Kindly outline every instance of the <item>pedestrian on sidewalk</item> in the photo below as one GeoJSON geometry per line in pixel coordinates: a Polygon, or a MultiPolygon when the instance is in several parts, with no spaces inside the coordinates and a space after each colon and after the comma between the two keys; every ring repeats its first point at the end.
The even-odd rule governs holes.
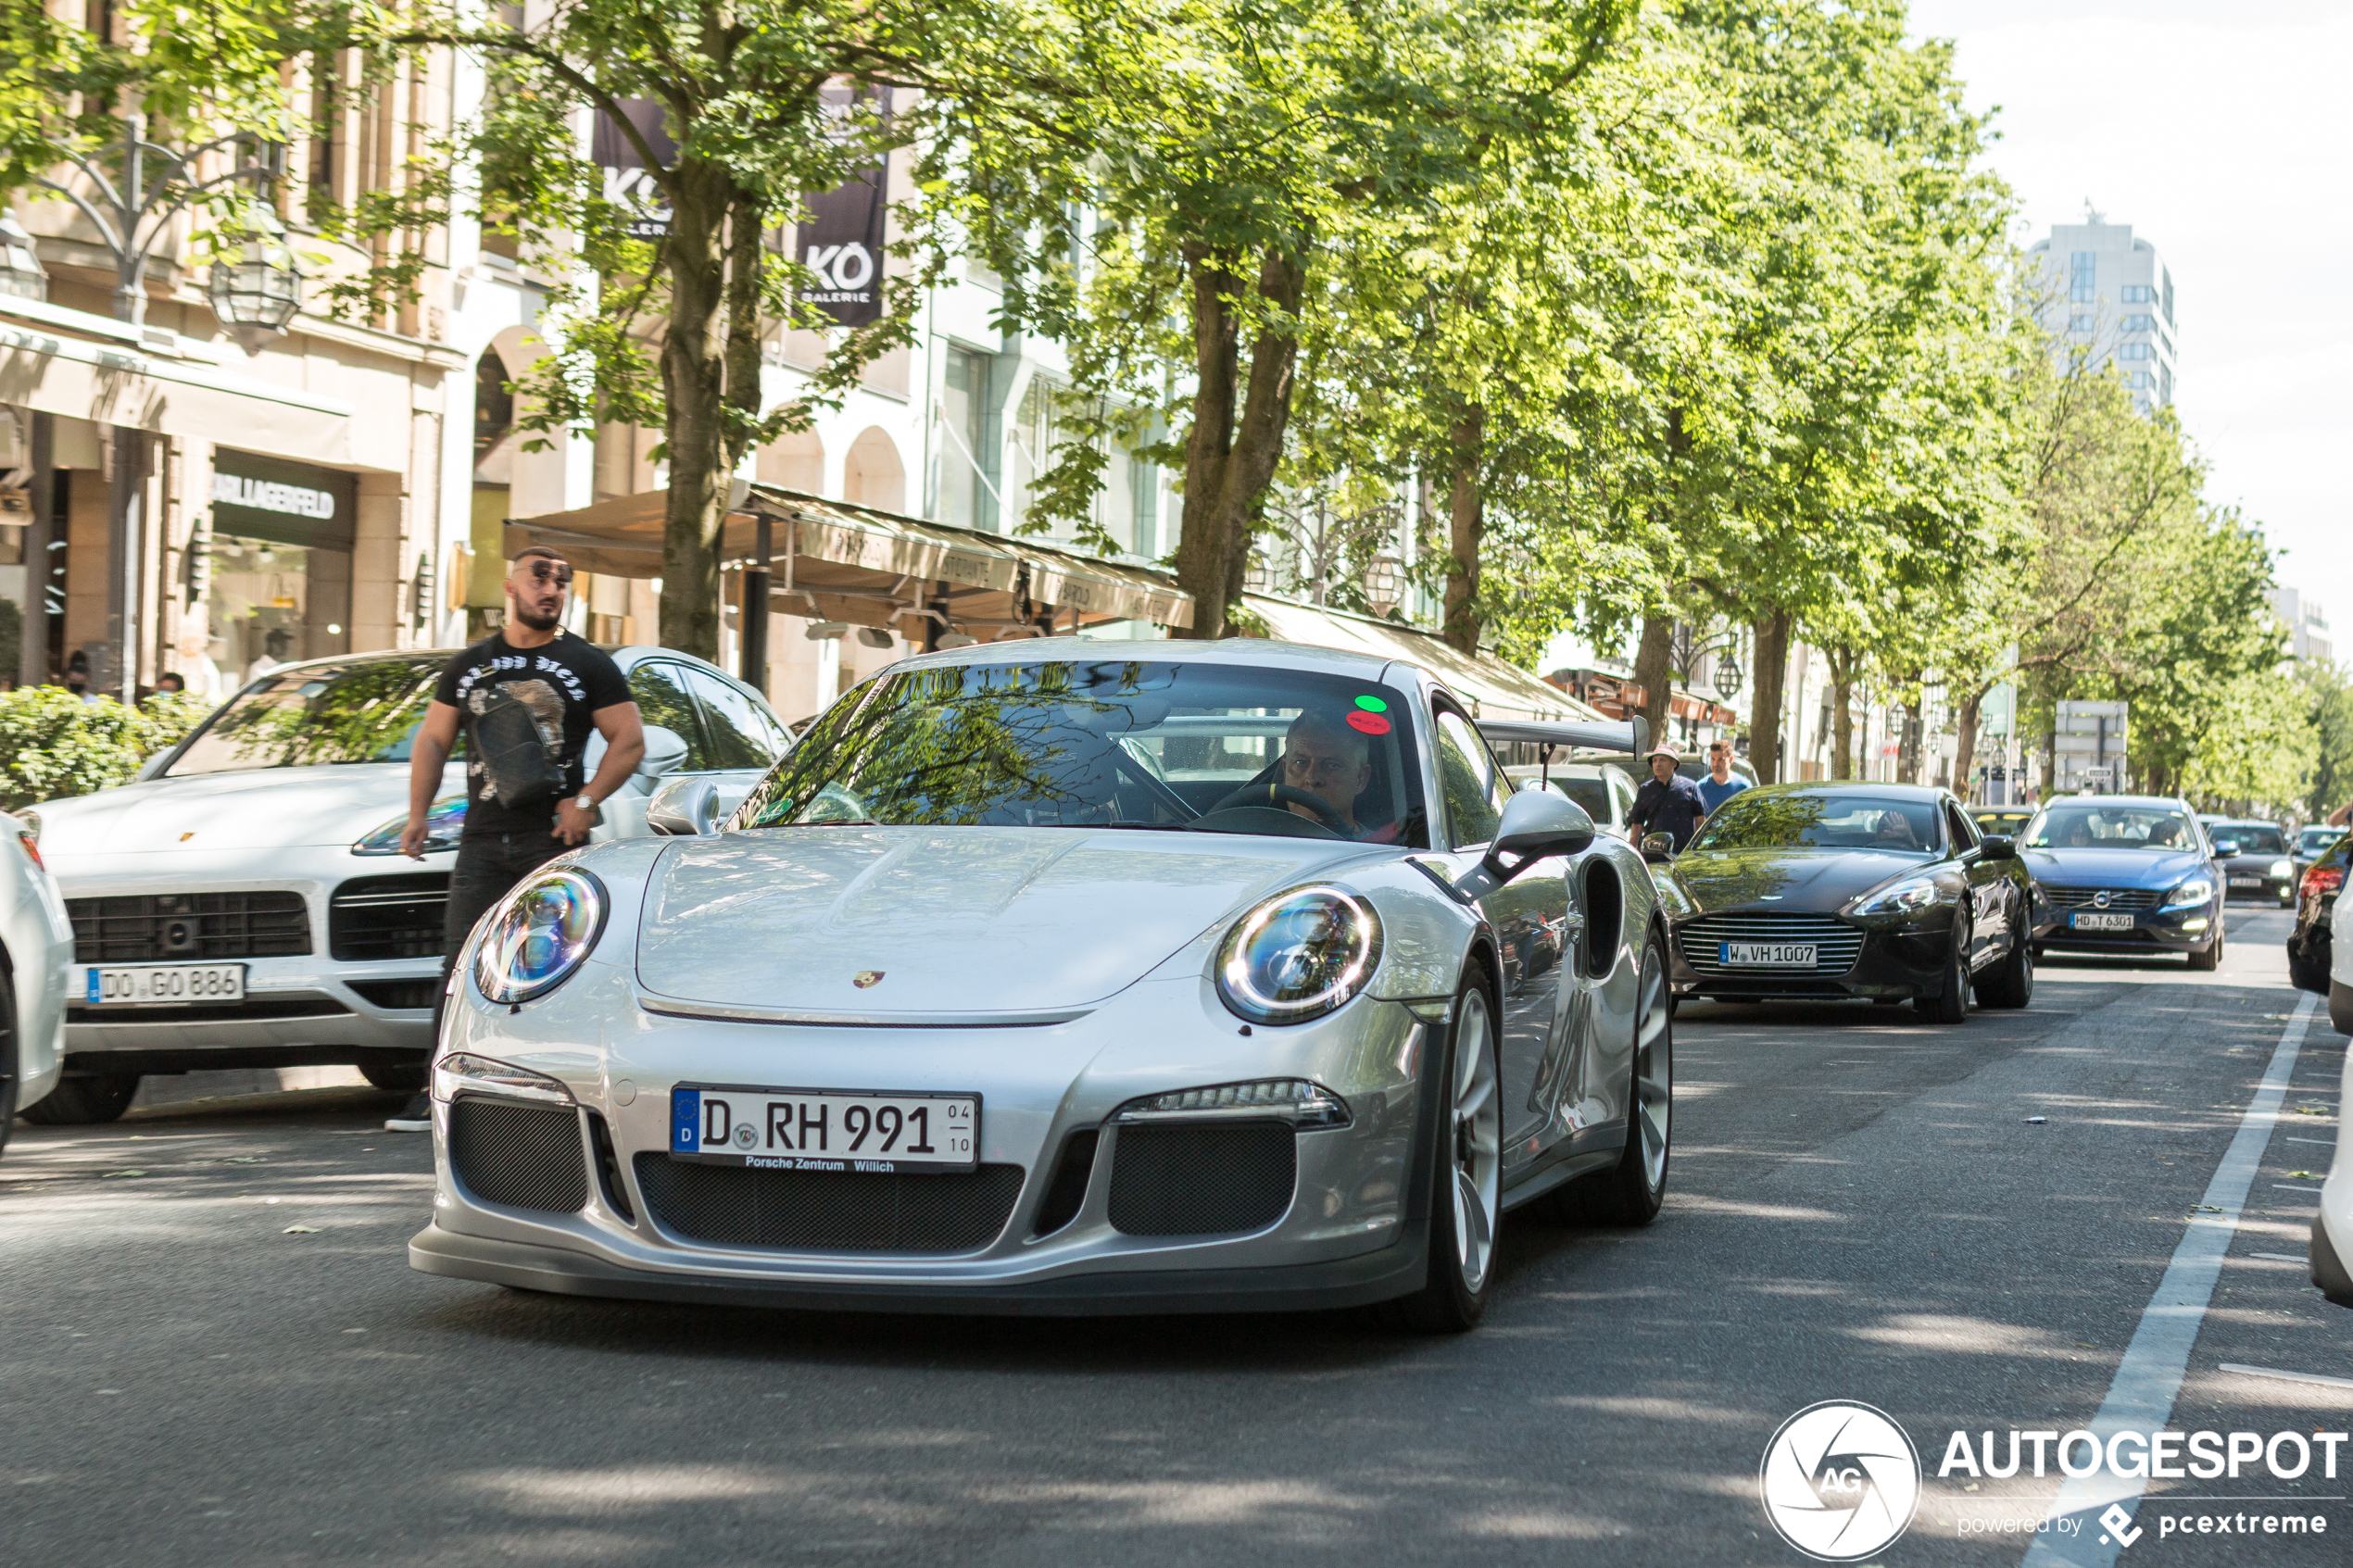
{"type": "Polygon", "coordinates": [[[1636,844],[1649,832],[1667,833],[1678,853],[1689,843],[1707,809],[1698,787],[1677,771],[1680,755],[1672,746],[1659,746],[1648,757],[1653,775],[1638,791],[1629,819],[1636,844]]]}
{"type": "MultiPolygon", "coordinates": [[[[607,654],[562,628],[560,620],[573,572],[561,554],[535,546],[515,557],[505,580],[507,624],[450,659],[412,744],[409,811],[400,844],[403,854],[422,859],[430,806],[441,790],[444,764],[462,725],[467,735],[467,809],[446,906],[443,981],[434,1017],[436,1050],[450,970],[474,924],[521,881],[571,847],[583,843],[600,818],[598,807],[630,778],[645,752],[641,718],[620,669],[607,654]],[[604,737],[607,748],[597,774],[583,786],[584,751],[591,729],[604,737]]],[[[430,1087],[384,1125],[394,1131],[431,1131],[430,1087]]]]}
{"type": "Polygon", "coordinates": [[[1707,815],[1711,816],[1734,796],[1750,787],[1749,781],[1731,774],[1732,745],[1729,739],[1717,739],[1711,743],[1708,750],[1709,776],[1698,782],[1697,787],[1707,815]]]}

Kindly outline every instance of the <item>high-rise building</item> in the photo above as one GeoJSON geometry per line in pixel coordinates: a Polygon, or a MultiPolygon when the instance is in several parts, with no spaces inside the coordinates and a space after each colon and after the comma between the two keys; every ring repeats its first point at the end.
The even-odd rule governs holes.
{"type": "Polygon", "coordinates": [[[2177,358],[2173,280],[2152,243],[2135,238],[2130,224],[2110,224],[2096,211],[2087,211],[2084,223],[2055,225],[2049,237],[2029,247],[2039,265],[2042,285],[2039,310],[2044,325],[2072,351],[2084,351],[2095,369],[2116,362],[2142,411],[2174,402],[2177,358]]]}
{"type": "Polygon", "coordinates": [[[2287,629],[2289,641],[2288,651],[2297,659],[2326,663],[2333,660],[2333,648],[2328,624],[2321,605],[2306,597],[2296,587],[2280,587],[2271,591],[2270,599],[2276,615],[2287,629]]]}

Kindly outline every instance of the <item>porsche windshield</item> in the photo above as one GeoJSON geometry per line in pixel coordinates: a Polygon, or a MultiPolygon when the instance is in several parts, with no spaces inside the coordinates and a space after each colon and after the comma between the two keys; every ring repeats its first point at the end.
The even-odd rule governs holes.
{"type": "Polygon", "coordinates": [[[375,659],[346,666],[309,667],[266,678],[241,693],[207,721],[163,775],[175,777],[231,771],[333,763],[405,762],[445,660],[438,659],[375,659]]]}
{"type": "Polygon", "coordinates": [[[1932,801],[1878,797],[1841,793],[1777,793],[1743,792],[1710,816],[1689,847],[1694,850],[1779,848],[1856,848],[1902,852],[1931,852],[1940,847],[1936,807],[1932,801]]]}
{"type": "Polygon", "coordinates": [[[2049,806],[2030,829],[2026,847],[2040,849],[2083,847],[2160,850],[2173,853],[2198,847],[2196,829],[2185,813],[2158,807],[2098,803],[2095,801],[2062,801],[2049,806]]]}
{"type": "Polygon", "coordinates": [[[1206,663],[1073,661],[937,667],[886,675],[826,711],[746,801],[737,822],[749,828],[834,823],[1140,828],[1347,838],[1419,847],[1428,843],[1407,700],[1396,688],[1307,671],[1206,663]]]}

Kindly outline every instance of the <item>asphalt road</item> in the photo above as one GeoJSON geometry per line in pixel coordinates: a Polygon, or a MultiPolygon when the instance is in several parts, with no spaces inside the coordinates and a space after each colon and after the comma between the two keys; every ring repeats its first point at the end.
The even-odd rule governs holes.
{"type": "MultiPolygon", "coordinates": [[[[1894,1415],[1921,1449],[1930,1473],[1912,1529],[1873,1562],[2016,1563],[2059,1479],[1937,1477],[1950,1432],[2081,1427],[2091,1420],[2297,1005],[2280,954],[2288,916],[2239,910],[2220,974],[2053,960],[2032,1009],[1938,1030],[1870,1007],[1688,1008],[1679,1021],[1676,1156],[1667,1211],[1643,1233],[1508,1226],[1503,1276],[1484,1327],[1454,1340],[1399,1338],[1356,1315],[1084,1323],[824,1316],[550,1299],[410,1273],[402,1245],[424,1219],[430,1155],[422,1139],[377,1131],[387,1097],[337,1089],[145,1110],[103,1130],[19,1129],[0,1165],[0,1559],[52,1568],[125,1564],[1035,1564],[1336,1562],[1797,1564],[1758,1504],[1759,1457],[1784,1419],[1819,1399],[1861,1399],[1894,1415]]],[[[2353,1426],[2353,1388],[2224,1372],[2223,1363],[2353,1378],[2353,1313],[2325,1304],[2296,1261],[2334,1137],[2344,1046],[2322,1015],[2309,1031],[2182,1384],[2175,1427],[2308,1432],[2353,1426]]],[[[2335,1479],[2157,1482],[2125,1562],[2342,1564],[2353,1530],[2353,1451],[2335,1479]],[[2320,1537],[2159,1536],[2159,1513],[2295,1512],[2328,1519],[2320,1537]]]]}

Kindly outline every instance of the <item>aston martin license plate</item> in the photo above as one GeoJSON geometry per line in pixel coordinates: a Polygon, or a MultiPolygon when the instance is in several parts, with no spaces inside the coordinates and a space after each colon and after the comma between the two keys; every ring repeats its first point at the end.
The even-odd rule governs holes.
{"type": "Polygon", "coordinates": [[[967,1095],[690,1085],[678,1085],[672,1090],[671,1158],[768,1169],[887,1173],[939,1173],[975,1170],[979,1096],[967,1095]]]}
{"type": "Polygon", "coordinates": [[[89,1006],[197,1004],[241,1001],[245,995],[245,966],[242,962],[123,967],[90,966],[85,972],[83,1002],[89,1006]]]}
{"type": "Polygon", "coordinates": [[[1818,947],[1813,944],[1725,942],[1719,944],[1719,962],[1729,967],[1816,968],[1818,947]]]}
{"type": "Polygon", "coordinates": [[[2126,931],[2133,928],[2134,922],[2133,914],[2115,912],[2073,911],[2070,919],[2073,929],[2097,931],[2126,931]]]}

